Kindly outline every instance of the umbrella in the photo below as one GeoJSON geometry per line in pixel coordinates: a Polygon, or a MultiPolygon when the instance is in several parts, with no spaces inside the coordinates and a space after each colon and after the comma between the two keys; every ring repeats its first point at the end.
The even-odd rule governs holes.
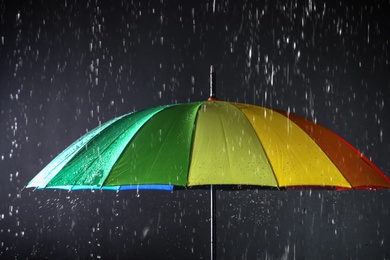
{"type": "Polygon", "coordinates": [[[89,189],[127,190],[132,189],[156,189],[171,190],[177,187],[181,188],[207,185],[211,186],[211,239],[213,248],[215,198],[215,185],[232,185],[255,186],[278,189],[316,188],[325,189],[373,189],[390,188],[390,179],[367,158],[346,141],[323,126],[294,114],[248,104],[221,101],[215,98],[214,70],[211,66],[210,98],[206,101],[170,105],[151,108],[118,117],[94,129],[69,146],[28,183],[27,187],[66,189],[70,190],[89,189]]]}

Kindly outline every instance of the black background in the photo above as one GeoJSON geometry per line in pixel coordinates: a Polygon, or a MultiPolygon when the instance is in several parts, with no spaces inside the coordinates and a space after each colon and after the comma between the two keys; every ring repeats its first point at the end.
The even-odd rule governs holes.
{"type": "MultiPolygon", "coordinates": [[[[217,94],[219,99],[254,104],[290,111],[318,122],[340,135],[370,158],[385,173],[390,174],[390,68],[389,61],[390,25],[388,1],[371,1],[367,4],[358,4],[354,1],[323,3],[314,0],[285,2],[281,1],[76,1],[0,1],[0,258],[37,259],[47,258],[174,259],[201,259],[210,257],[209,190],[120,192],[32,190],[23,188],[47,163],[72,142],[101,123],[125,113],[160,105],[207,100],[209,66],[214,63],[217,73],[217,94]]],[[[223,259],[374,259],[390,258],[390,195],[388,191],[316,191],[218,190],[217,257],[223,259]]]]}

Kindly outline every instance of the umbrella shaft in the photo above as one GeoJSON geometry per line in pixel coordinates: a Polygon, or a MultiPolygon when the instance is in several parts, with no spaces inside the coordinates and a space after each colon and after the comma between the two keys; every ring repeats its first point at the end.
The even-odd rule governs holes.
{"type": "Polygon", "coordinates": [[[210,185],[210,228],[211,234],[210,232],[211,244],[211,259],[214,260],[216,259],[216,191],[215,187],[216,186],[210,185]]]}

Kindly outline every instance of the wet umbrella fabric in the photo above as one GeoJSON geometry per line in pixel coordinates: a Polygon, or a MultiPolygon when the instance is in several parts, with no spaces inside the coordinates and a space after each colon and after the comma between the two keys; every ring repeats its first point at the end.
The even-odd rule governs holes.
{"type": "Polygon", "coordinates": [[[340,137],[329,130],[313,122],[296,115],[252,105],[211,100],[207,101],[156,107],[125,115],[112,120],[98,127],[79,139],[60,154],[31,181],[27,187],[45,188],[80,189],[110,189],[114,190],[135,189],[172,189],[176,187],[183,187],[203,185],[250,185],[279,188],[323,188],[346,189],[369,189],[390,188],[389,178],[353,147],[340,137]]]}

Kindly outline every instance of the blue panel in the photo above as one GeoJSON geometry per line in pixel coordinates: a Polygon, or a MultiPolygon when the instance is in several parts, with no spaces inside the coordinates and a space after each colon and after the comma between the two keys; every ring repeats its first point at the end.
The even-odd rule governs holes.
{"type": "Polygon", "coordinates": [[[99,186],[77,185],[66,185],[64,186],[40,187],[36,187],[37,190],[50,189],[74,190],[115,190],[113,191],[122,190],[166,190],[170,191],[174,189],[174,185],[136,185],[114,186],[105,186],[101,187],[99,186]]]}
{"type": "Polygon", "coordinates": [[[120,190],[173,190],[174,185],[128,185],[124,186],[120,186],[119,189],[120,190]]]}
{"type": "Polygon", "coordinates": [[[113,191],[119,190],[119,187],[121,186],[103,186],[102,185],[101,190],[115,190],[113,191]]]}
{"type": "Polygon", "coordinates": [[[100,190],[100,186],[96,186],[82,185],[75,185],[73,186],[72,186],[71,190],[100,190]]]}

